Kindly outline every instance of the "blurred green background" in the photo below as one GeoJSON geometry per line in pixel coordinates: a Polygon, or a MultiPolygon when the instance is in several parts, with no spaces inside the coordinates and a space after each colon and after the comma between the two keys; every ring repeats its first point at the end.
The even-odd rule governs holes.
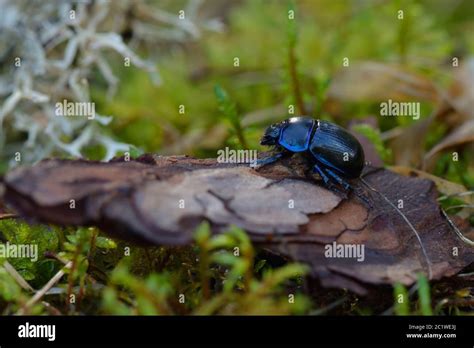
{"type": "MultiPolygon", "coordinates": [[[[383,118],[379,116],[380,100],[331,100],[327,93],[335,76],[343,70],[368,61],[398,66],[429,81],[438,89],[447,89],[453,82],[452,57],[458,57],[460,65],[472,56],[474,49],[473,3],[469,1],[290,1],[281,0],[267,1],[253,0],[249,1],[203,2],[202,11],[210,11],[224,21],[223,32],[204,32],[201,38],[178,44],[172,43],[160,45],[156,63],[164,83],[158,87],[153,86],[146,73],[132,67],[125,69],[118,62],[114,69],[121,81],[116,95],[111,99],[107,99],[102,80],[93,81],[93,98],[102,114],[114,115],[113,123],[106,130],[122,141],[133,144],[147,152],[215,157],[217,149],[227,146],[240,146],[229,118],[220,110],[214,89],[217,84],[227,92],[230,103],[234,104],[249,147],[258,148],[258,141],[262,131],[269,123],[289,117],[288,105],[297,103],[293,88],[289,51],[294,49],[297,76],[306,113],[316,117],[330,119],[346,127],[351,120],[375,116],[381,133],[399,126],[407,127],[433,114],[439,106],[439,100],[416,100],[421,102],[421,117],[418,121],[403,117],[383,118]],[[288,10],[294,10],[295,21],[288,20],[288,10]],[[349,67],[342,67],[345,56],[349,59],[349,67]],[[398,19],[398,10],[403,10],[403,20],[398,19]],[[234,66],[234,57],[239,57],[239,67],[234,66]],[[185,114],[179,112],[180,104],[185,106],[185,114]]],[[[424,144],[419,140],[419,146],[427,151],[458,124],[445,126],[437,119],[424,144]]],[[[177,13],[184,3],[179,1],[160,1],[160,6],[177,13]]],[[[365,84],[371,85],[372,80],[357,79],[348,88],[356,92],[365,84]]],[[[100,157],[100,151],[96,148],[87,153],[91,158],[100,157]]],[[[408,91],[405,99],[413,99],[408,91]]]]}

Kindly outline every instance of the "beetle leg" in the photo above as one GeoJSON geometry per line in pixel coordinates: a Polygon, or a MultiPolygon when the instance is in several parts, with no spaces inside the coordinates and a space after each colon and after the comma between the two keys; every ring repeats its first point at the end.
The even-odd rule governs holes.
{"type": "Polygon", "coordinates": [[[251,164],[251,166],[255,168],[259,168],[270,164],[275,162],[282,158],[284,156],[284,152],[280,152],[266,158],[258,159],[251,164]]]}
{"type": "Polygon", "coordinates": [[[373,207],[369,200],[363,195],[358,192],[348,183],[346,181],[331,170],[325,167],[325,171],[342,186],[343,186],[346,191],[352,190],[358,198],[368,206],[371,208],[373,207]]]}
{"type": "Polygon", "coordinates": [[[328,186],[332,185],[331,184],[327,175],[323,172],[322,168],[320,168],[316,163],[313,168],[313,172],[315,172],[319,174],[323,180],[326,185],[328,186]]]}
{"type": "Polygon", "coordinates": [[[346,191],[352,190],[358,198],[368,206],[371,208],[373,207],[369,200],[363,195],[358,192],[348,183],[346,181],[331,170],[327,168],[325,168],[326,173],[328,173],[333,179],[337,180],[340,185],[343,186],[346,191]]]}
{"type": "Polygon", "coordinates": [[[326,173],[328,174],[335,180],[347,191],[353,189],[351,185],[346,181],[338,175],[331,170],[327,168],[325,168],[326,173]]]}
{"type": "Polygon", "coordinates": [[[313,168],[313,171],[318,173],[321,177],[323,180],[323,181],[328,188],[333,191],[343,195],[347,197],[346,193],[341,191],[337,189],[330,179],[326,173],[326,172],[325,168],[321,167],[317,164],[315,164],[313,168]]]}
{"type": "Polygon", "coordinates": [[[353,191],[355,194],[362,202],[366,204],[366,206],[372,209],[373,207],[373,205],[370,200],[371,196],[368,192],[364,191],[360,186],[357,186],[353,191]],[[364,193],[367,193],[367,195],[364,195],[364,193]]]}

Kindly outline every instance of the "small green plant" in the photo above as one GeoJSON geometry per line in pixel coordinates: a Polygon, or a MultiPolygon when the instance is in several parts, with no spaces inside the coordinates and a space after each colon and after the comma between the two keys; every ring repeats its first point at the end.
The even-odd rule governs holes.
{"type": "Polygon", "coordinates": [[[434,314],[433,313],[431,303],[430,285],[428,279],[422,274],[420,274],[417,283],[418,287],[419,305],[419,311],[421,315],[429,316],[434,314]]]}
{"type": "Polygon", "coordinates": [[[401,316],[410,315],[422,315],[429,316],[433,315],[433,311],[431,303],[431,293],[430,284],[426,276],[420,273],[418,277],[416,285],[418,296],[418,301],[415,308],[411,308],[410,301],[410,294],[404,285],[399,283],[395,284],[393,289],[394,299],[394,313],[401,316]]]}
{"type": "MultiPolygon", "coordinates": [[[[1,313],[2,315],[13,314],[15,313],[27,303],[30,296],[16,281],[7,271],[3,264],[5,260],[0,259],[0,308],[2,309],[1,313]]],[[[29,309],[28,314],[35,315],[44,314],[44,308],[39,304],[38,304],[29,309]]]]}
{"type": "Polygon", "coordinates": [[[199,315],[222,314],[303,314],[309,309],[310,302],[305,296],[298,293],[298,279],[307,272],[307,267],[299,264],[290,264],[277,269],[265,271],[260,280],[256,275],[256,265],[254,265],[254,249],[245,232],[234,226],[224,233],[212,237],[208,223],[202,223],[195,233],[197,267],[187,265],[189,273],[198,275],[194,279],[198,286],[190,286],[181,277],[173,276],[171,272],[151,273],[143,279],[131,274],[129,259],[122,260],[110,275],[110,284],[102,293],[102,309],[105,313],[116,314],[194,314],[199,315]],[[290,287],[295,292],[287,293],[290,287]]]}
{"type": "Polygon", "coordinates": [[[233,132],[237,138],[240,144],[244,149],[248,149],[248,145],[244,133],[240,118],[237,111],[236,103],[231,99],[226,91],[219,85],[215,85],[214,92],[218,102],[218,106],[219,110],[225,118],[230,124],[233,132]]]}
{"type": "Polygon", "coordinates": [[[301,88],[300,83],[300,78],[298,70],[298,60],[296,54],[296,47],[298,39],[298,33],[295,16],[295,6],[293,2],[290,2],[288,6],[288,22],[287,26],[288,56],[288,63],[287,61],[289,77],[291,82],[292,95],[297,106],[299,114],[306,115],[307,113],[304,102],[301,88]]]}
{"type": "Polygon", "coordinates": [[[397,315],[403,316],[404,315],[409,315],[410,311],[409,304],[409,297],[408,292],[406,288],[403,284],[399,283],[398,283],[394,285],[394,302],[395,300],[394,313],[397,315]]]}
{"type": "Polygon", "coordinates": [[[30,225],[19,219],[5,219],[0,221],[0,232],[5,239],[5,243],[20,245],[25,245],[37,247],[37,259],[17,257],[7,259],[11,264],[25,280],[29,282],[34,287],[40,286],[50,279],[58,269],[54,261],[45,257],[45,253],[50,251],[54,252],[58,250],[59,246],[59,239],[60,229],[52,226],[38,224],[34,225],[30,225]]]}
{"type": "Polygon", "coordinates": [[[370,141],[373,143],[377,152],[383,161],[386,163],[390,162],[392,155],[391,149],[385,147],[379,130],[374,128],[367,124],[359,124],[354,126],[354,131],[355,131],[363,135],[370,141]]]}

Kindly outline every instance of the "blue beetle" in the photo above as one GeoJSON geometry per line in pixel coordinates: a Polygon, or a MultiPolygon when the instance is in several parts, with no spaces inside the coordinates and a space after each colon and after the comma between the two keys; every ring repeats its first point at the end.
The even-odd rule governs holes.
{"type": "Polygon", "coordinates": [[[347,192],[353,187],[345,180],[358,178],[364,168],[365,160],[363,148],[355,137],[343,128],[328,121],[318,120],[309,117],[301,116],[291,118],[269,126],[260,141],[261,145],[275,146],[278,151],[275,155],[257,161],[258,166],[266,165],[274,162],[286,155],[291,155],[295,153],[303,153],[309,160],[313,167],[313,172],[318,173],[328,187],[335,189],[334,184],[340,184],[347,192]]]}

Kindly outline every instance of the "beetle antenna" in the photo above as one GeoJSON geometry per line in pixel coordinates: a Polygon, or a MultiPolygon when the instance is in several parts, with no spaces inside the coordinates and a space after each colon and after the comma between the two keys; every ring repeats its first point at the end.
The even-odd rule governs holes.
{"type": "Polygon", "coordinates": [[[361,182],[369,189],[374,192],[378,194],[402,217],[413,232],[415,235],[418,241],[427,264],[429,280],[430,279],[432,278],[432,271],[431,262],[427,254],[426,250],[419,234],[412,224],[408,219],[405,214],[402,213],[386,196],[374,188],[361,177],[360,178],[361,182]]]}

